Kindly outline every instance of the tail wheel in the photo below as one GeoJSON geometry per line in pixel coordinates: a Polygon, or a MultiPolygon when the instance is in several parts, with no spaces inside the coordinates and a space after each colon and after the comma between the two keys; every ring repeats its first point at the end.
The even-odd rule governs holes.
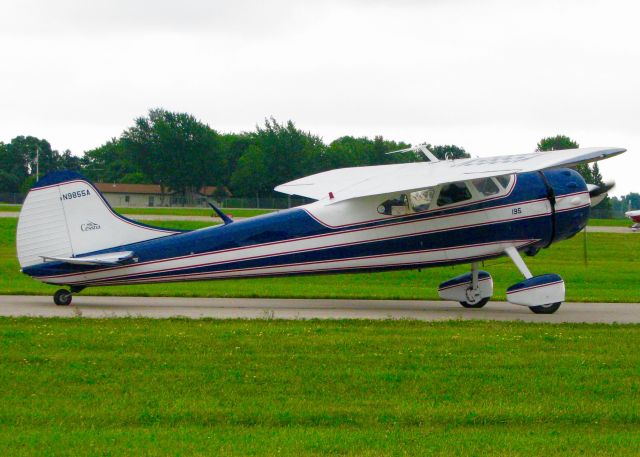
{"type": "Polygon", "coordinates": [[[72,294],[70,291],[63,289],[59,289],[61,290],[56,291],[53,297],[54,301],[55,304],[59,306],[67,306],[71,304],[72,300],[72,294]]]}
{"type": "Polygon", "coordinates": [[[482,299],[476,303],[471,303],[463,301],[460,302],[461,305],[466,308],[481,308],[485,306],[489,301],[491,297],[487,297],[482,299]]]}
{"type": "Polygon", "coordinates": [[[562,303],[560,302],[556,302],[558,303],[554,303],[545,305],[537,306],[533,306],[529,307],[532,312],[538,314],[552,314],[556,312],[558,310],[562,303]]]}

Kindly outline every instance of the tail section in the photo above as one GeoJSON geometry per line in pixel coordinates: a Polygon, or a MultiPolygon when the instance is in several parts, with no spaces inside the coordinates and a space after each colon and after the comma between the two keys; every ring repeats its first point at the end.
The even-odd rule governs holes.
{"type": "Polygon", "coordinates": [[[16,238],[18,259],[22,268],[44,262],[42,257],[71,257],[174,234],[177,232],[147,226],[137,223],[115,213],[99,191],[85,178],[75,172],[63,171],[48,174],[35,184],[25,199],[19,218],[16,238]]]}

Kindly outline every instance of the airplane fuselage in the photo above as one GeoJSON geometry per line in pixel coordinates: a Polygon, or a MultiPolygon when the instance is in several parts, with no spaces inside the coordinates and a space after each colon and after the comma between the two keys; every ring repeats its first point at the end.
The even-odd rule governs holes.
{"type": "Polygon", "coordinates": [[[571,237],[584,228],[589,216],[590,200],[586,185],[578,173],[569,169],[522,173],[512,177],[508,188],[502,195],[421,211],[389,215],[377,213],[376,209],[383,199],[379,196],[334,203],[323,200],[307,205],[219,226],[165,236],[145,241],[98,251],[92,254],[129,250],[136,254],[130,263],[116,266],[76,265],[60,262],[49,262],[25,267],[23,272],[46,283],[71,285],[75,287],[270,276],[406,269],[440,266],[486,260],[503,255],[506,248],[512,246],[532,254],[554,242],[571,237]]]}

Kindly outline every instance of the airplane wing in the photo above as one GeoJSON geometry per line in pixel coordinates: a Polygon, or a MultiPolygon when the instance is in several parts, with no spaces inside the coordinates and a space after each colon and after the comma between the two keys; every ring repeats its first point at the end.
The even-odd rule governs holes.
{"type": "Polygon", "coordinates": [[[457,181],[570,166],[596,161],[623,153],[627,149],[601,147],[537,152],[526,154],[438,161],[347,168],[337,169],[308,176],[277,186],[276,191],[292,195],[297,195],[318,200],[329,198],[329,192],[333,195],[332,203],[365,196],[386,194],[403,191],[410,191],[457,181]]]}
{"type": "Polygon", "coordinates": [[[117,265],[121,264],[125,261],[130,259],[134,256],[134,251],[124,251],[120,252],[117,252],[93,255],[94,256],[74,257],[61,257],[41,256],[44,262],[53,261],[57,261],[71,264],[88,265],[117,265]]]}

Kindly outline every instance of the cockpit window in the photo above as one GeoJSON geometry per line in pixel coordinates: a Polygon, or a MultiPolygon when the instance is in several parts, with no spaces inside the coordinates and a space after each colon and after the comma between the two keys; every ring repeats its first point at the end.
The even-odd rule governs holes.
{"type": "Polygon", "coordinates": [[[453,183],[450,183],[443,186],[439,194],[437,202],[438,206],[443,206],[452,204],[471,199],[472,196],[467,186],[464,182],[457,182],[453,183]]]}
{"type": "Polygon", "coordinates": [[[471,181],[473,185],[479,193],[483,196],[490,196],[498,194],[500,192],[500,188],[498,186],[493,180],[492,178],[482,178],[476,179],[471,181]]]}
{"type": "Polygon", "coordinates": [[[409,193],[409,203],[411,208],[414,212],[418,212],[427,210],[430,206],[434,196],[435,189],[432,187],[409,193]]]}
{"type": "Polygon", "coordinates": [[[462,202],[474,203],[489,199],[500,198],[507,195],[509,189],[512,185],[517,176],[513,174],[494,177],[480,178],[443,184],[439,186],[430,187],[407,193],[394,195],[377,206],[377,213],[388,216],[400,216],[432,210],[445,206],[452,205],[462,202]]]}

